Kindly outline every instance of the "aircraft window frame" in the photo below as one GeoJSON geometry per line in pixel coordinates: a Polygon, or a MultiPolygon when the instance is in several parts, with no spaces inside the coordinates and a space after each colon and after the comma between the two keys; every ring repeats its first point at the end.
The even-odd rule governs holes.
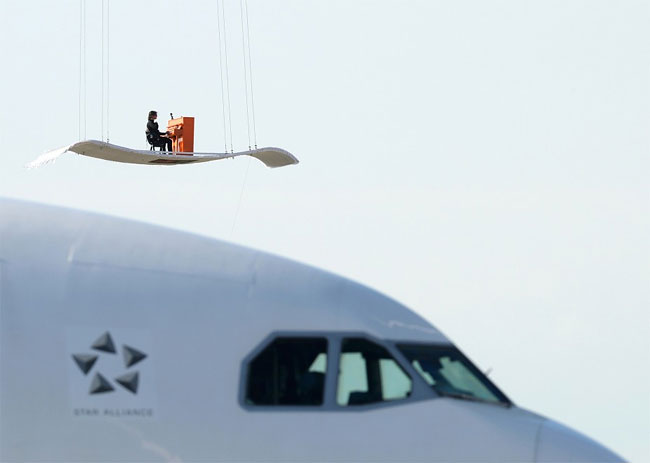
{"type": "Polygon", "coordinates": [[[394,357],[385,345],[371,341],[363,337],[345,337],[342,341],[339,357],[339,363],[337,385],[337,404],[342,407],[356,407],[380,403],[402,401],[409,398],[413,390],[413,378],[394,357]],[[396,371],[408,380],[408,392],[403,396],[395,397],[385,394],[386,380],[391,378],[385,376],[384,361],[391,362],[397,370],[396,371]],[[350,381],[357,382],[356,386],[361,386],[361,390],[352,388],[350,381]],[[347,353],[355,357],[349,357],[347,362],[343,363],[343,358],[347,353]],[[352,403],[355,395],[359,398],[357,403],[352,403]],[[358,382],[360,379],[363,385],[358,382]]]}
{"type": "Polygon", "coordinates": [[[324,387],[326,375],[328,346],[329,340],[324,336],[297,336],[285,337],[281,336],[275,338],[254,356],[248,364],[245,399],[248,404],[256,406],[295,406],[299,407],[312,406],[321,406],[324,400],[324,387]],[[325,371],[318,371],[318,366],[324,363],[325,371]]]}
{"type": "Polygon", "coordinates": [[[409,365],[417,374],[420,380],[426,384],[430,389],[434,391],[437,397],[444,397],[444,395],[438,392],[432,387],[427,382],[420,371],[415,368],[402,349],[419,349],[432,351],[447,352],[451,351],[462,360],[463,366],[471,373],[475,375],[480,382],[484,383],[483,386],[499,400],[497,401],[490,401],[477,399],[477,402],[504,407],[508,408],[514,406],[514,402],[473,363],[456,345],[449,343],[428,343],[404,341],[399,341],[394,343],[395,348],[402,354],[409,365]]]}
{"type": "Polygon", "coordinates": [[[317,411],[357,412],[380,408],[404,405],[418,401],[429,400],[438,396],[417,372],[397,348],[395,341],[380,339],[363,332],[353,331],[278,331],[270,334],[247,354],[242,361],[239,384],[239,405],[247,411],[317,411]],[[302,339],[317,338],[325,338],[327,342],[327,357],[323,401],[321,405],[268,405],[252,404],[247,401],[247,395],[249,368],[252,361],[278,338],[298,338],[302,339]],[[407,397],[398,399],[351,406],[339,405],[337,399],[339,368],[342,344],[345,338],[361,338],[376,344],[387,350],[397,364],[411,381],[411,394],[407,397]]]}

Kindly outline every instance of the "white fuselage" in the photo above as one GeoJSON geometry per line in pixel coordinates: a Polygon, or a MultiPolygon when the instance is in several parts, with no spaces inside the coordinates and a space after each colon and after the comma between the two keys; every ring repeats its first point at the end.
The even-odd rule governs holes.
{"type": "Polygon", "coordinates": [[[591,440],[552,421],[518,407],[443,397],[435,393],[396,349],[395,342],[453,346],[445,336],[418,315],[385,296],[343,278],[284,259],[210,239],[127,221],[16,201],[0,200],[0,461],[288,461],[621,461],[616,455],[591,440]],[[247,367],[256,349],[278,336],[317,336],[327,339],[327,358],[322,405],[313,406],[257,406],[246,401],[247,367]],[[336,404],[339,339],[362,336],[388,349],[412,381],[412,392],[404,399],[351,407],[336,404]],[[102,391],[102,382],[93,382],[99,372],[113,390],[102,391]],[[103,337],[108,332],[115,352],[103,337]]]}

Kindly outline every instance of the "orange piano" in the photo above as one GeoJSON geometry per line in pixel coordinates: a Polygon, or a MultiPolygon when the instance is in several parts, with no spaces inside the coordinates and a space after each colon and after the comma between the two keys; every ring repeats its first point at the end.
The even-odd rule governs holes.
{"type": "Polygon", "coordinates": [[[181,117],[179,118],[174,118],[168,121],[167,130],[169,133],[169,137],[172,141],[172,148],[174,152],[181,153],[191,153],[194,149],[193,145],[194,139],[194,117],[181,117]]]}

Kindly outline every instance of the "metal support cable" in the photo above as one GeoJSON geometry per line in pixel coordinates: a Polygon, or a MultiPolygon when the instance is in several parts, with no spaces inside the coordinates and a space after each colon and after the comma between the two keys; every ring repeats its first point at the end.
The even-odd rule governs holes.
{"type": "Polygon", "coordinates": [[[222,21],[223,21],[222,26],[224,42],[224,56],[226,83],[226,89],[228,112],[228,116],[230,139],[230,148],[232,153],[234,152],[233,145],[232,129],[231,106],[230,94],[229,79],[228,59],[227,36],[224,2],[221,3],[222,21]]]}
{"type": "Polygon", "coordinates": [[[246,37],[244,21],[244,11],[243,0],[240,0],[240,14],[242,37],[242,47],[243,57],[244,73],[245,93],[246,113],[247,127],[248,145],[248,149],[251,150],[251,129],[250,125],[249,104],[249,100],[248,95],[249,91],[247,74],[248,74],[247,68],[246,49],[246,37]]]}
{"type": "Polygon", "coordinates": [[[217,0],[217,31],[218,35],[219,55],[219,67],[221,87],[221,101],[223,125],[224,147],[226,154],[228,150],[227,143],[226,116],[226,105],[224,91],[223,63],[223,55],[221,34],[220,5],[219,0],[217,0]]]}
{"type": "Polygon", "coordinates": [[[244,178],[242,184],[238,201],[235,215],[233,221],[230,233],[230,237],[231,239],[235,229],[241,206],[246,185],[250,166],[252,160],[249,156],[246,169],[244,178]]]}
{"type": "Polygon", "coordinates": [[[104,38],[105,34],[104,25],[104,8],[105,10],[104,0],[102,0],[101,3],[101,139],[104,140],[104,104],[105,96],[104,92],[105,86],[104,78],[105,74],[105,51],[104,38]]]}
{"type": "Polygon", "coordinates": [[[253,128],[253,136],[254,146],[257,150],[256,128],[255,109],[254,101],[253,84],[253,77],[251,52],[250,35],[249,19],[248,10],[248,0],[244,0],[245,4],[246,30],[247,39],[248,47],[248,57],[250,80],[251,108],[253,128]]]}
{"type": "Polygon", "coordinates": [[[82,70],[83,52],[83,47],[82,43],[83,39],[83,0],[79,0],[79,69],[78,92],[78,139],[81,140],[82,130],[82,118],[81,114],[82,108],[82,82],[83,74],[82,70]]]}
{"type": "Polygon", "coordinates": [[[86,13],[85,0],[84,0],[83,21],[83,117],[84,121],[83,128],[83,136],[84,140],[87,139],[87,121],[86,123],[87,115],[87,74],[86,69],[87,65],[86,60],[87,57],[86,52],[86,13]]]}
{"type": "Polygon", "coordinates": [[[106,22],[106,27],[107,31],[106,34],[107,48],[106,55],[106,141],[109,142],[110,140],[110,0],[107,1],[106,22]]]}

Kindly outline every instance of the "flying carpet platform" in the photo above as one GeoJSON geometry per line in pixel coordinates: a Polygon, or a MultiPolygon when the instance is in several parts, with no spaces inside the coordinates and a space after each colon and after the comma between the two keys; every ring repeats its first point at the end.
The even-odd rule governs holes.
{"type": "Polygon", "coordinates": [[[135,164],[168,165],[184,164],[213,161],[241,156],[250,156],[258,159],[271,168],[281,167],[299,163],[298,159],[287,151],[279,148],[268,147],[233,153],[205,153],[183,152],[172,152],[145,150],[136,150],[96,140],[85,140],[54,150],[45,153],[25,166],[29,168],[35,168],[55,160],[66,152],[72,152],[82,155],[111,161],[135,164]]]}

